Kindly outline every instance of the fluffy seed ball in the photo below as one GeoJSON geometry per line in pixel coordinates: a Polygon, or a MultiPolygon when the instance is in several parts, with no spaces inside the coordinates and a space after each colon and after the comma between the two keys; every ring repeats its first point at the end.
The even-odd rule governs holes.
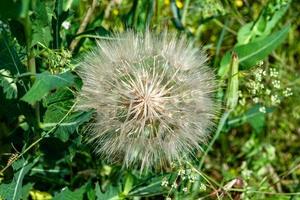
{"type": "Polygon", "coordinates": [[[187,39],[173,36],[166,34],[155,36],[149,32],[143,35],[129,32],[117,35],[114,40],[98,42],[98,46],[81,62],[78,72],[83,81],[83,86],[78,98],[79,102],[79,109],[95,109],[96,113],[95,121],[90,128],[86,137],[88,141],[93,143],[95,152],[107,160],[121,162],[127,167],[137,166],[141,169],[166,165],[175,160],[179,159],[200,149],[202,144],[207,140],[209,127],[211,127],[214,114],[214,103],[211,92],[214,90],[215,82],[213,74],[206,65],[207,58],[203,51],[192,47],[187,39]]]}

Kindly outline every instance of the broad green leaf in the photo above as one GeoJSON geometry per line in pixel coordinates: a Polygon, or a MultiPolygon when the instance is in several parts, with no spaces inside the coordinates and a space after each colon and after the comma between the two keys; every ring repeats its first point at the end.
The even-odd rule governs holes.
{"type": "MultiPolygon", "coordinates": [[[[63,122],[62,122],[54,133],[54,135],[60,139],[64,142],[66,142],[69,138],[70,135],[82,124],[90,120],[92,116],[92,113],[90,112],[77,112],[66,118],[67,119],[63,122]]],[[[42,125],[44,129],[46,129],[57,125],[57,122],[51,123],[47,123],[47,121],[42,125]]]]}
{"type": "Polygon", "coordinates": [[[86,185],[88,184],[86,184],[84,185],[78,189],[74,191],[72,191],[66,187],[67,188],[63,188],[61,192],[55,195],[52,200],[82,200],[83,198],[83,196],[86,191],[86,185]]]}
{"type": "MultiPolygon", "coordinates": [[[[262,37],[258,38],[254,41],[247,44],[243,45],[236,46],[232,51],[236,52],[239,58],[240,65],[240,69],[248,69],[254,66],[260,61],[264,59],[279,45],[283,42],[287,35],[289,30],[289,26],[285,26],[283,29],[270,35],[266,37],[262,37]]],[[[221,61],[219,71],[218,69],[218,74],[219,76],[224,78],[227,73],[228,73],[230,66],[230,54],[228,51],[223,57],[221,61]]]]}
{"type": "Polygon", "coordinates": [[[0,85],[3,89],[3,93],[4,93],[7,99],[13,99],[17,97],[17,87],[16,83],[15,83],[13,78],[11,78],[11,75],[9,71],[4,69],[1,69],[0,72],[0,85]]]}
{"type": "MultiPolygon", "coordinates": [[[[48,130],[56,126],[59,121],[65,116],[71,107],[74,103],[73,99],[74,97],[71,91],[61,88],[54,93],[50,95],[46,98],[44,102],[47,109],[45,113],[43,122],[41,126],[44,130],[48,130]]],[[[92,116],[92,112],[86,112],[80,111],[82,112],[77,112],[73,113],[66,118],[55,131],[54,135],[64,142],[66,142],[71,134],[78,129],[79,126],[86,122],[90,120],[92,116]]]]}
{"type": "Polygon", "coordinates": [[[0,187],[0,197],[6,199],[13,200],[17,200],[21,199],[22,195],[22,192],[25,192],[26,188],[23,191],[23,182],[24,176],[28,173],[35,163],[36,163],[37,159],[34,161],[30,163],[28,163],[28,161],[24,159],[20,159],[16,161],[15,161],[12,166],[14,171],[14,176],[12,182],[8,184],[1,184],[0,187]]]}
{"type": "Polygon", "coordinates": [[[255,65],[260,61],[267,57],[277,46],[283,42],[287,35],[289,30],[289,26],[286,26],[281,30],[266,37],[263,37],[245,45],[236,46],[234,49],[235,52],[237,52],[241,66],[245,69],[249,68],[255,65]]]}
{"type": "Polygon", "coordinates": [[[44,72],[36,75],[36,79],[33,85],[30,89],[22,98],[22,100],[30,104],[34,104],[35,102],[40,100],[44,97],[52,90],[59,88],[70,86],[74,84],[74,76],[71,72],[67,72],[62,74],[52,74],[48,72],[44,72]]]}

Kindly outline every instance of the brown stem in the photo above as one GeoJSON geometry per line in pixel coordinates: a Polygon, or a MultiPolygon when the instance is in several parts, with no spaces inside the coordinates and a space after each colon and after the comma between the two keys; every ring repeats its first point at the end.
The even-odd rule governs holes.
{"type": "MultiPolygon", "coordinates": [[[[97,0],[93,0],[92,4],[89,8],[77,32],[76,33],[77,35],[83,32],[86,28],[91,18],[94,11],[98,4],[98,1],[97,0]]],[[[79,38],[75,38],[71,43],[69,47],[70,51],[73,52],[76,47],[77,46],[80,39],[79,38]]]]}

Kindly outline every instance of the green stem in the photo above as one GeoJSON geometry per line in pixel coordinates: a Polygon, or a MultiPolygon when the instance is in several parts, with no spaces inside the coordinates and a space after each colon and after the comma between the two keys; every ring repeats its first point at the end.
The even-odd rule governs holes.
{"type": "Polygon", "coordinates": [[[181,20],[183,25],[185,26],[186,24],[186,18],[188,9],[190,2],[190,0],[186,0],[184,4],[183,12],[182,15],[182,19],[181,20]]]}
{"type": "MultiPolygon", "coordinates": [[[[32,47],[31,49],[32,41],[32,26],[29,14],[30,0],[24,0],[23,5],[24,8],[23,8],[21,16],[21,19],[23,19],[25,30],[26,43],[27,59],[27,65],[28,71],[32,74],[36,74],[36,65],[34,53],[32,47]]],[[[37,103],[33,105],[34,111],[35,109],[36,121],[36,125],[38,126],[40,122],[40,107],[39,103],[37,103]]],[[[35,80],[35,78],[33,75],[31,78],[31,79],[32,84],[35,80]]]]}
{"type": "Polygon", "coordinates": [[[213,138],[206,149],[200,161],[199,168],[199,170],[201,170],[203,166],[204,162],[205,159],[208,153],[212,148],[213,145],[218,138],[231,112],[231,110],[227,111],[225,111],[222,116],[220,120],[219,124],[217,128],[217,130],[213,138]]]}

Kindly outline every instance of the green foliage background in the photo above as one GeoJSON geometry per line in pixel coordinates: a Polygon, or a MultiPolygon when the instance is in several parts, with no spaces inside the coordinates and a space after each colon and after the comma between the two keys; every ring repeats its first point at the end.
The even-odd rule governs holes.
{"type": "Polygon", "coordinates": [[[151,0],[147,1],[135,0],[54,0],[5,0],[0,3],[0,199],[56,199],[97,199],[101,200],[128,199],[300,199],[300,98],[299,55],[300,3],[296,0],[222,0],[151,0]],[[219,81],[219,88],[215,96],[221,103],[221,114],[210,142],[193,161],[177,163],[165,172],[152,171],[141,173],[132,169],[124,169],[118,164],[107,164],[93,154],[93,147],[85,144],[83,134],[85,126],[93,117],[93,112],[74,112],[74,99],[82,84],[80,79],[74,71],[78,61],[84,54],[95,46],[96,41],[111,40],[112,32],[122,32],[129,29],[141,32],[149,29],[158,33],[165,31],[176,32],[186,35],[194,41],[196,46],[203,47],[210,55],[210,65],[214,70],[219,81]]]}

